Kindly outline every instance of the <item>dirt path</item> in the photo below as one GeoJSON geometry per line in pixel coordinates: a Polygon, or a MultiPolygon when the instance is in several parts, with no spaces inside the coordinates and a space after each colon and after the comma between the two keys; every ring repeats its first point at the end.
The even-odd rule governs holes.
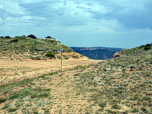
{"type": "MultiPolygon", "coordinates": [[[[46,103],[45,106],[38,106],[38,108],[36,108],[39,103],[34,98],[33,100],[28,96],[23,98],[22,100],[24,101],[22,106],[17,110],[18,114],[23,112],[23,107],[24,107],[32,113],[32,109],[37,109],[38,114],[39,113],[44,113],[44,112],[43,108],[47,108],[49,106],[51,109],[49,114],[53,114],[62,112],[63,114],[78,113],[76,114],[86,113],[92,111],[92,113],[96,113],[94,112],[100,107],[94,104],[94,101],[86,100],[90,98],[89,96],[95,92],[88,93],[90,92],[82,92],[82,89],[78,87],[77,89],[77,86],[82,82],[75,83],[77,82],[75,81],[80,79],[80,75],[77,74],[80,73],[85,73],[90,71],[94,69],[93,67],[90,67],[85,69],[81,68],[75,70],[64,72],[57,74],[52,75],[54,76],[47,76],[46,75],[47,79],[41,79],[33,81],[32,84],[28,84],[24,87],[17,86],[13,88],[11,88],[11,92],[7,93],[8,94],[3,95],[1,91],[0,96],[6,99],[11,93],[15,93],[20,91],[26,88],[28,89],[29,87],[32,88],[40,87],[44,89],[50,89],[52,90],[48,92],[50,96],[46,98],[40,99],[39,100],[46,103]],[[87,107],[89,107],[92,106],[91,110],[87,107]],[[26,99],[30,99],[33,101],[28,100],[26,99]],[[51,105],[49,104],[50,102],[51,100],[51,105]],[[29,107],[28,105],[33,105],[29,107]]],[[[72,60],[68,61],[67,60],[63,61],[63,71],[67,69],[71,69],[78,65],[83,65],[81,66],[89,65],[93,63],[101,62],[101,59],[100,61],[96,60],[72,60]]],[[[53,67],[54,64],[54,66],[59,65],[61,61],[50,61],[39,63],[41,62],[35,61],[30,61],[28,62],[20,63],[20,65],[28,66],[30,64],[31,68],[35,64],[39,64],[39,66],[48,68],[49,65],[53,67]]],[[[0,104],[0,107],[4,107],[9,103],[13,109],[16,107],[16,103],[19,103],[18,99],[12,99],[14,100],[9,100],[5,102],[0,104]]],[[[36,77],[40,76],[37,73],[36,75],[31,75],[27,77],[29,78],[36,77]]],[[[44,73],[40,75],[49,73],[54,71],[49,70],[44,73]]],[[[12,62],[12,66],[18,64],[12,62]]],[[[0,110],[0,113],[3,113],[5,109],[4,110],[0,110]]],[[[9,61],[6,65],[6,67],[9,63],[9,61]]],[[[18,81],[20,80],[15,80],[18,81]]]]}
{"type": "MultiPolygon", "coordinates": [[[[14,84],[14,80],[16,82],[23,80],[27,78],[32,78],[40,76],[44,74],[49,74],[47,73],[55,72],[61,70],[61,60],[46,60],[48,61],[42,60],[23,60],[22,62],[20,61],[6,61],[0,60],[0,85],[11,83],[11,80],[14,84]]],[[[104,60],[100,60],[82,59],[79,60],[77,59],[69,60],[62,60],[62,71],[69,70],[67,69],[72,69],[77,66],[84,66],[97,63],[97,62],[106,61],[104,60]]]]}

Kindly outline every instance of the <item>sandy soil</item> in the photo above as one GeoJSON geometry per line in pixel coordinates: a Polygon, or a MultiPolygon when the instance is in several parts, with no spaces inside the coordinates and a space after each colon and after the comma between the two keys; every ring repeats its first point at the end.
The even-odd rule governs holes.
{"type": "MultiPolygon", "coordinates": [[[[51,89],[51,91],[49,91],[50,98],[43,98],[44,102],[53,102],[53,106],[51,105],[49,106],[53,108],[50,109],[50,114],[56,114],[60,112],[61,109],[63,114],[84,114],[92,109],[87,109],[90,105],[94,104],[95,101],[88,101],[89,96],[96,92],[91,92],[91,94],[88,92],[83,93],[81,92],[82,90],[78,88],[76,88],[77,84],[73,81],[76,79],[74,78],[79,79],[80,76],[73,76],[74,74],[81,73],[81,71],[77,70],[73,70],[75,71],[70,71],[63,73],[63,74],[60,78],[59,74],[52,76],[54,77],[49,76],[48,75],[49,79],[43,79],[31,82],[34,83],[29,86],[33,88],[40,87],[47,89],[51,89]],[[60,84],[61,82],[61,86],[56,84],[60,84]],[[51,96],[53,98],[50,100],[51,96]],[[58,106],[61,105],[61,107],[58,106]],[[50,80],[51,78],[51,82],[50,80]]],[[[17,114],[22,114],[23,112],[21,109],[24,107],[25,107],[32,112],[31,109],[33,109],[37,107],[34,103],[36,99],[32,99],[32,101],[28,101],[27,99],[29,99],[29,96],[22,98],[24,104],[31,104],[32,102],[32,106],[28,107],[27,106],[22,106],[17,110],[17,114]]],[[[71,60],[71,62],[65,61],[64,62],[64,63],[73,64],[73,63],[78,65],[78,64],[82,63],[81,64],[86,65],[93,62],[94,63],[98,62],[97,61],[87,60],[71,60]]],[[[20,87],[16,86],[15,88],[10,88],[13,89],[11,92],[4,95],[3,96],[1,92],[0,95],[2,97],[8,98],[8,97],[11,93],[18,92],[26,88],[28,88],[28,84],[24,87],[20,87]]],[[[17,103],[19,99],[14,99],[2,103],[1,102],[0,107],[2,107],[6,106],[6,104],[10,103],[11,107],[14,108],[16,107],[16,101],[17,103]]],[[[43,114],[45,112],[41,109],[43,108],[47,108],[47,104],[46,106],[42,106],[37,109],[38,112],[43,114]]],[[[83,71],[83,73],[88,72],[94,69],[95,68],[90,67],[83,71]]],[[[92,110],[94,110],[94,112],[100,108],[100,106],[94,106],[93,105],[92,110]]],[[[0,113],[4,113],[5,108],[4,110],[0,110],[0,113]]],[[[55,61],[54,60],[54,64],[56,64],[59,62],[55,61]]],[[[42,98],[39,99],[42,100],[42,98]]]]}
{"type": "MultiPolygon", "coordinates": [[[[20,81],[26,78],[31,78],[41,76],[41,75],[49,73],[54,72],[61,70],[61,60],[34,60],[22,59],[22,61],[18,60],[12,60],[0,59],[0,85],[6,84],[7,83],[11,83],[12,80],[14,82],[15,80],[20,81]]],[[[104,60],[95,60],[89,59],[86,57],[82,57],[84,58],[76,59],[69,58],[69,60],[62,60],[62,71],[70,69],[73,69],[74,67],[82,65],[83,66],[98,63],[96,62],[106,61],[104,60]]]]}

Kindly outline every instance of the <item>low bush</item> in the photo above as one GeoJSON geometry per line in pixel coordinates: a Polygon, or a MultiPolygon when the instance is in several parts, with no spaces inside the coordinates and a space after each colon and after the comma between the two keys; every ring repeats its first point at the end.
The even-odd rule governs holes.
{"type": "Polygon", "coordinates": [[[41,49],[35,48],[35,51],[44,51],[41,49]]]}
{"type": "Polygon", "coordinates": [[[148,50],[152,48],[150,46],[146,46],[145,48],[144,46],[144,50],[148,50]]]}
{"type": "Polygon", "coordinates": [[[70,57],[65,57],[63,58],[68,60],[69,58],[70,57]]]}
{"type": "Polygon", "coordinates": [[[8,43],[17,42],[18,42],[18,39],[13,39],[15,40],[12,40],[8,43]]]}
{"type": "Polygon", "coordinates": [[[52,51],[48,51],[47,53],[52,53],[52,51]]]}
{"type": "Polygon", "coordinates": [[[50,57],[54,58],[56,56],[52,53],[47,53],[46,56],[48,57],[50,57]]]}
{"type": "Polygon", "coordinates": [[[35,57],[36,60],[40,60],[42,58],[38,57],[35,57]]]}

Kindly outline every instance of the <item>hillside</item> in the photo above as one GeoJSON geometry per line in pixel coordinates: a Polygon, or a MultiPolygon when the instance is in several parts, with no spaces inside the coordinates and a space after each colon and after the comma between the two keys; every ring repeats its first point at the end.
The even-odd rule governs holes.
{"type": "Polygon", "coordinates": [[[60,52],[57,52],[61,49],[63,49],[62,59],[80,59],[78,58],[88,59],[88,57],[86,57],[75,52],[69,47],[63,44],[59,41],[57,41],[54,39],[43,39],[39,38],[37,39],[33,39],[28,37],[22,36],[20,36],[20,37],[8,39],[1,39],[0,42],[0,53],[2,56],[1,60],[4,57],[6,59],[16,60],[17,59],[23,60],[26,59],[41,60],[46,59],[50,59],[57,60],[61,58],[61,56],[60,52]],[[52,53],[52,56],[48,56],[47,53],[52,53]],[[64,54],[64,52],[70,54],[64,54]]]}
{"type": "Polygon", "coordinates": [[[113,55],[117,52],[123,49],[118,48],[112,49],[113,48],[101,47],[69,47],[72,49],[76,52],[81,54],[82,55],[89,57],[90,59],[99,60],[107,60],[113,58],[113,55]]]}

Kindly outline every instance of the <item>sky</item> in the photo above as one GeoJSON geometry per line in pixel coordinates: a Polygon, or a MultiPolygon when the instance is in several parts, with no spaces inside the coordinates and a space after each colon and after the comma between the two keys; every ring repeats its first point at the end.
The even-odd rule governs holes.
{"type": "Polygon", "coordinates": [[[113,47],[118,48],[129,49],[150,43],[152,43],[152,0],[0,0],[0,36],[8,36],[12,37],[25,35],[27,36],[31,34],[35,35],[38,38],[44,38],[50,36],[58,40],[62,43],[70,47],[113,47]]]}

